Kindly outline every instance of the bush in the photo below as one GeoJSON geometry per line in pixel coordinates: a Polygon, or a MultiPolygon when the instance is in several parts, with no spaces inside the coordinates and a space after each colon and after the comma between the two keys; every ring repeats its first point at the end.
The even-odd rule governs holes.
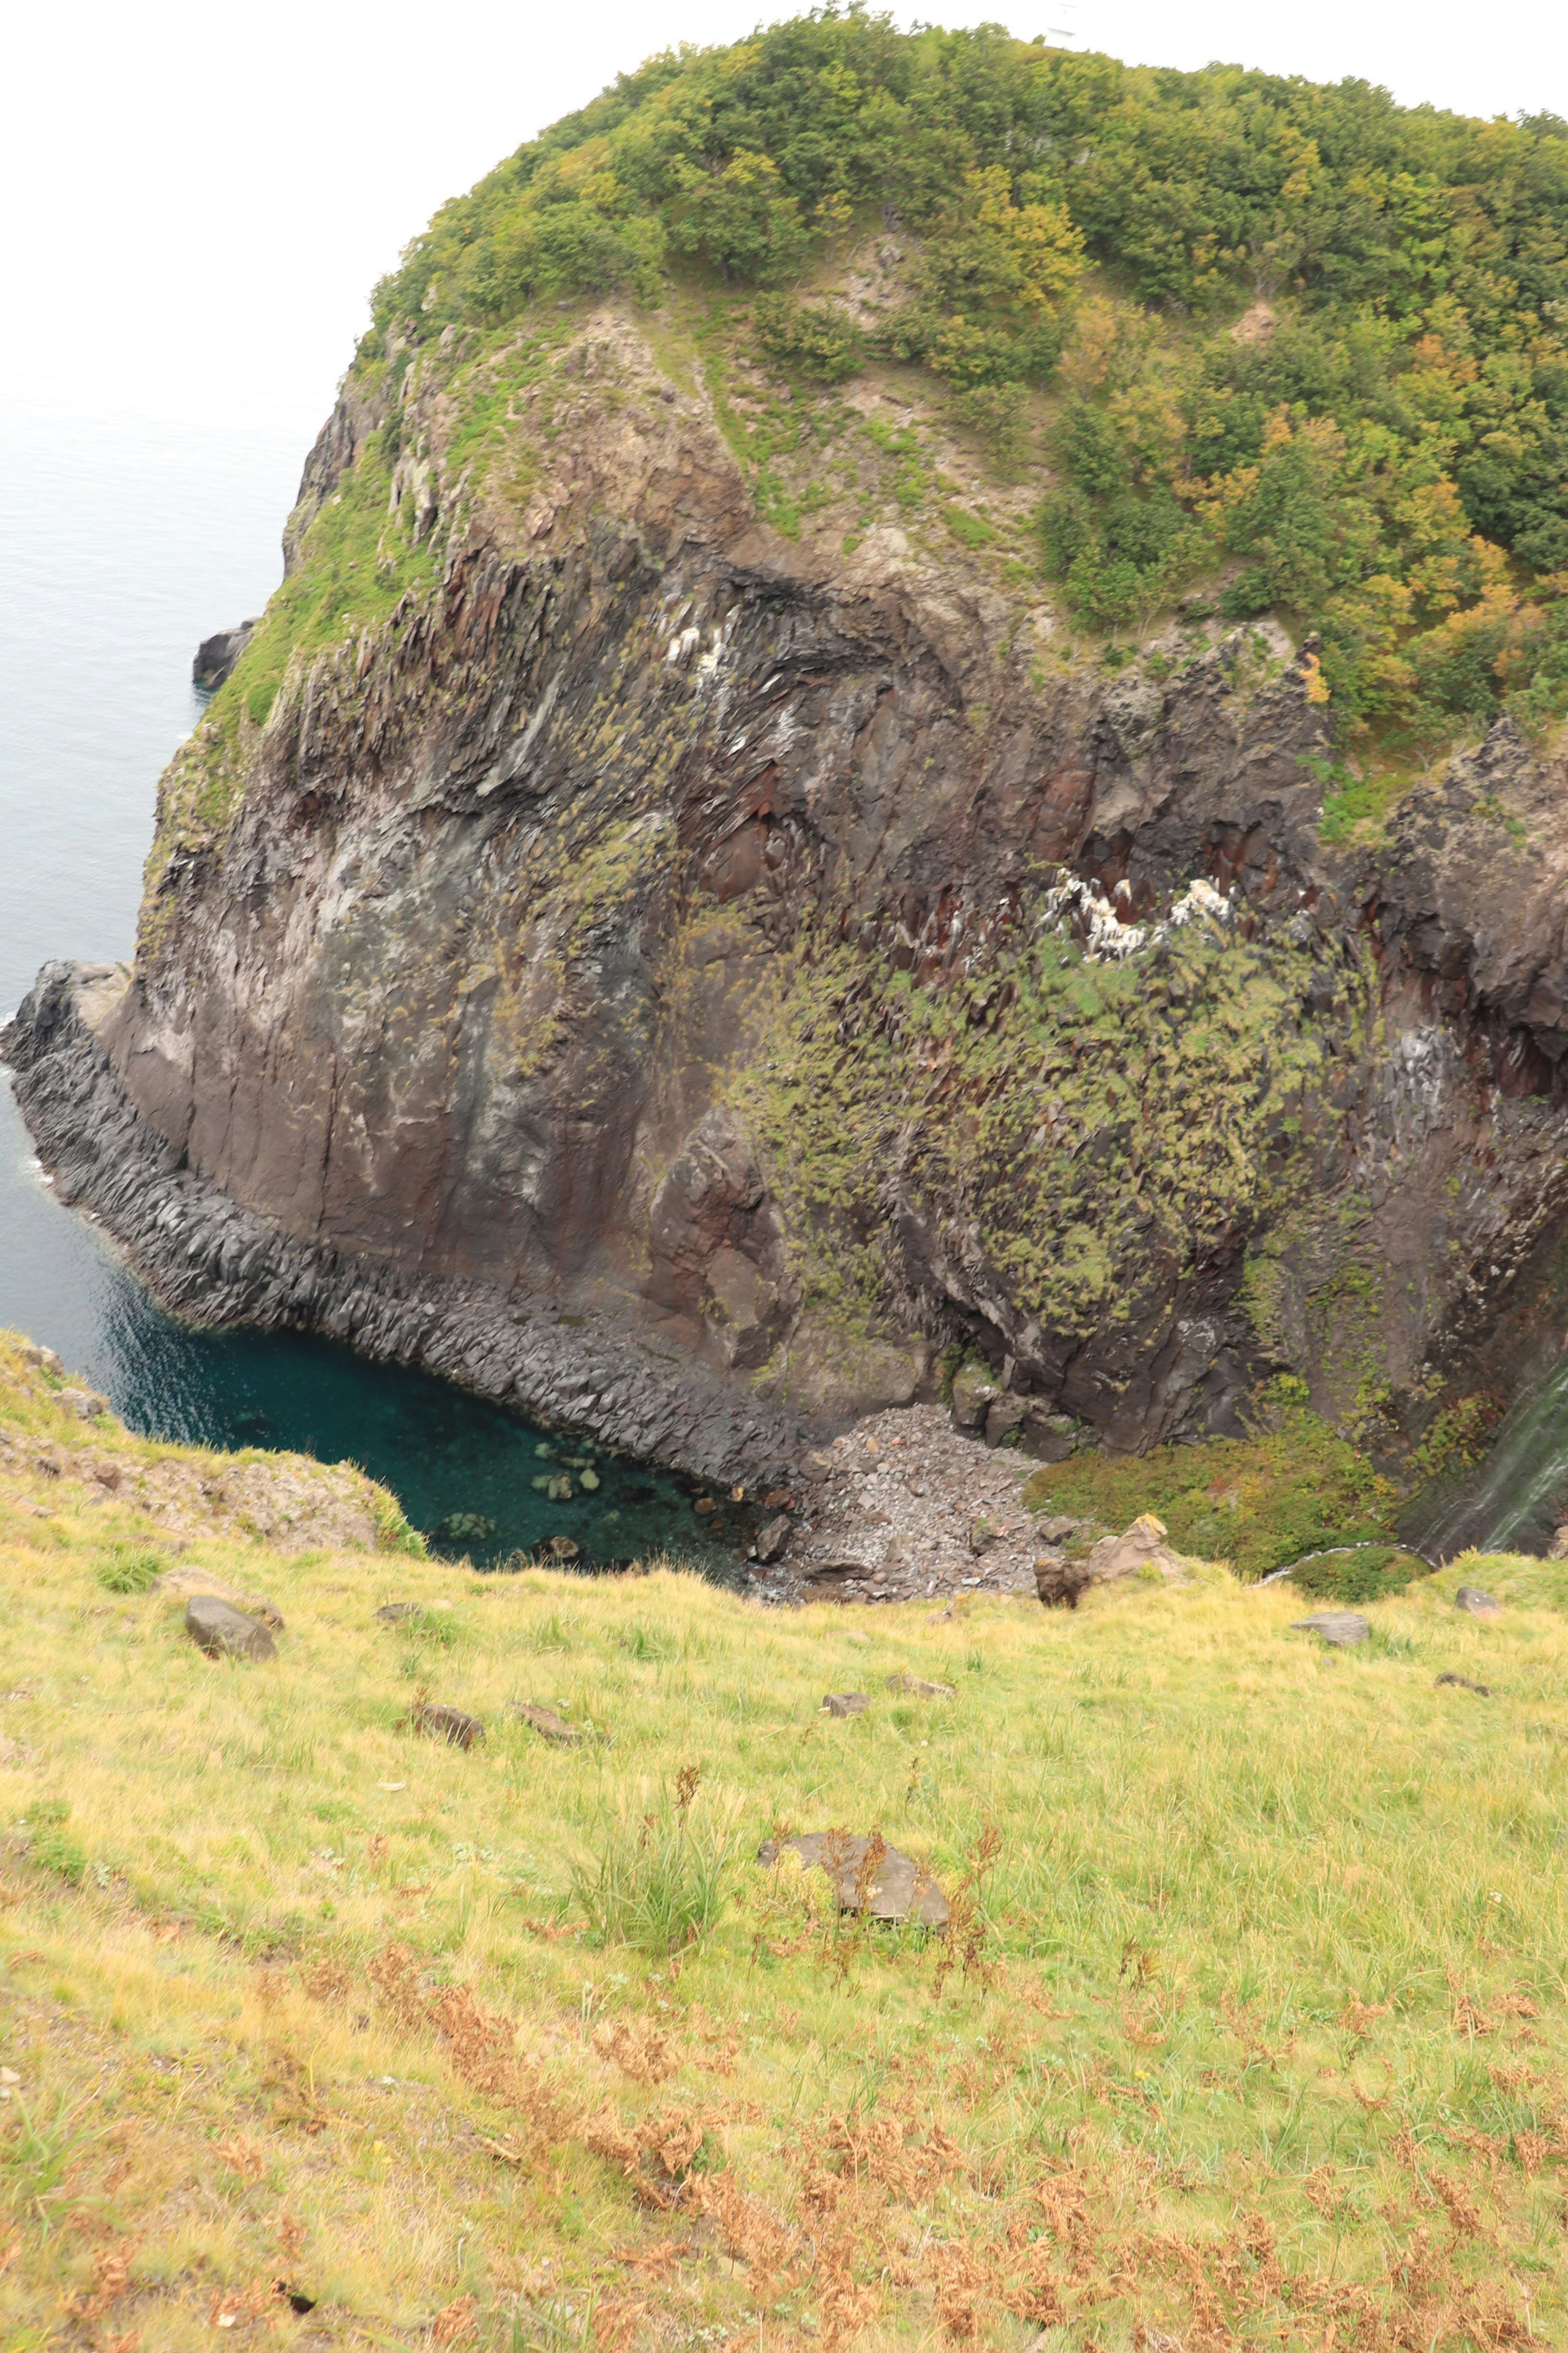
{"type": "Polygon", "coordinates": [[[116,1545],[109,1556],[98,1563],[95,1572],[99,1582],[107,1591],[118,1595],[142,1595],[150,1591],[167,1565],[164,1557],[155,1551],[116,1545]]]}
{"type": "Polygon", "coordinates": [[[1371,1545],[1349,1552],[1327,1553],[1292,1570],[1290,1584],[1308,1595],[1350,1604],[1372,1601],[1404,1591],[1415,1579],[1432,1573],[1430,1566],[1417,1556],[1397,1547],[1371,1545]]]}
{"type": "Polygon", "coordinates": [[[1166,1525],[1177,1551],[1229,1563],[1238,1576],[1249,1581],[1327,1546],[1385,1538],[1398,1496],[1391,1482],[1305,1405],[1280,1393],[1265,1402],[1274,1427],[1251,1438],[1161,1447],[1136,1461],[1086,1453],[1037,1472],[1025,1489],[1026,1503],[1037,1511],[1077,1513],[1119,1531],[1142,1512],[1154,1512],[1166,1525]]]}
{"type": "Polygon", "coordinates": [[[651,1954],[665,1955],[696,1943],[711,1931],[728,1904],[728,1878],[736,1843],[731,1828],[692,1821],[692,1810],[700,1774],[689,1766],[678,1775],[674,1794],[638,1821],[617,1820],[611,1825],[602,1851],[594,1863],[573,1868],[572,1899],[583,1913],[596,1943],[626,1945],[651,1954]]]}
{"type": "Polygon", "coordinates": [[[754,315],[758,342],[769,355],[811,382],[834,385],[853,376],[863,367],[867,354],[866,338],[848,316],[827,303],[804,304],[785,297],[763,297],[756,302],[754,315]]]}

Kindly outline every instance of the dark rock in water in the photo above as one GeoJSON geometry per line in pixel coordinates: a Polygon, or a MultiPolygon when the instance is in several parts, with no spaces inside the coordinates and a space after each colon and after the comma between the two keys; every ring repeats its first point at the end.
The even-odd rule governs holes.
{"type": "Polygon", "coordinates": [[[259,1621],[214,1596],[197,1594],[188,1599],[184,1621],[187,1633],[208,1656],[262,1662],[275,1658],[277,1650],[271,1633],[259,1621]]]}
{"type": "Polygon", "coordinates": [[[411,1709],[409,1721],[413,1729],[424,1735],[466,1749],[485,1739],[484,1727],[478,1718],[454,1706],[428,1702],[419,1702],[411,1709]]]}
{"type": "Polygon", "coordinates": [[[1463,1612],[1485,1619],[1496,1618],[1500,1615],[1500,1607],[1493,1598],[1479,1588],[1463,1586],[1457,1589],[1454,1599],[1455,1607],[1463,1612]]]}
{"type": "Polygon", "coordinates": [[[258,617],[255,617],[228,630],[216,633],[200,644],[193,666],[193,682],[199,690],[215,691],[226,681],[237,665],[258,624],[258,617]]]}
{"type": "MultiPolygon", "coordinates": [[[[821,1869],[836,1881],[841,1909],[887,1920],[900,1920],[912,1915],[931,1928],[945,1927],[951,1913],[947,1899],[922,1867],[896,1849],[875,1841],[881,1853],[873,1852],[873,1841],[840,1831],[805,1834],[783,1841],[783,1851],[796,1853],[805,1867],[821,1869]]],[[[780,1843],[770,1839],[758,1850],[758,1863],[773,1865],[781,1852],[780,1843]]]]}
{"type": "Polygon", "coordinates": [[[823,1700],[819,1712],[839,1718],[848,1717],[866,1711],[870,1704],[866,1694],[856,1693],[826,1694],[823,1700]]]}
{"type": "Polygon", "coordinates": [[[476,1512],[454,1512],[446,1515],[430,1533],[434,1540],[447,1545],[487,1542],[496,1534],[496,1523],[486,1515],[476,1512]]]}
{"type": "Polygon", "coordinates": [[[1435,1677],[1435,1687],[1451,1687],[1459,1688],[1481,1696],[1492,1696],[1491,1688],[1452,1672],[1445,1672],[1435,1677]]]}
{"type": "Polygon", "coordinates": [[[1332,1610],[1315,1613],[1301,1620],[1293,1622],[1293,1630],[1308,1630],[1317,1635],[1327,1644],[1336,1647],[1354,1647],[1367,1641],[1370,1635],[1370,1623],[1364,1617],[1353,1612],[1332,1610]]]}
{"type": "Polygon", "coordinates": [[[1081,1594],[1097,1581],[1086,1562],[1070,1560],[1064,1556],[1053,1554],[1037,1557],[1034,1566],[1037,1591],[1042,1605],[1048,1608],[1064,1607],[1076,1609],[1081,1594]]]}
{"type": "Polygon", "coordinates": [[[570,1724],[546,1705],[520,1702],[510,1703],[505,1710],[507,1715],[527,1724],[550,1744],[563,1746],[579,1746],[584,1737],[582,1729],[570,1724]]]}

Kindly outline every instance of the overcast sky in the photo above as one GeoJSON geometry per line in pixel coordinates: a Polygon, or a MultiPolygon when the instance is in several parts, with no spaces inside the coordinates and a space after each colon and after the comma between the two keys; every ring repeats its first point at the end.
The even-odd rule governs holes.
{"type": "MultiPolygon", "coordinates": [[[[9,403],[195,420],[293,434],[303,448],[325,411],[365,318],[368,289],[445,197],[466,187],[523,139],[661,47],[738,38],[756,22],[753,0],[571,0],[571,5],[426,0],[272,0],[258,10],[185,0],[59,0],[17,12],[6,38],[7,125],[0,149],[0,197],[10,223],[4,289],[9,353],[0,383],[9,403]]],[[[1315,0],[1311,7],[1260,8],[1255,0],[1195,0],[1180,9],[1142,0],[1006,0],[931,13],[951,25],[1001,18],[1026,38],[1044,31],[1133,60],[1192,67],[1217,58],[1325,79],[1355,75],[1389,86],[1399,99],[1488,114],[1546,109],[1568,114],[1568,15],[1551,0],[1492,10],[1440,0],[1418,6],[1365,0],[1315,0]]]]}

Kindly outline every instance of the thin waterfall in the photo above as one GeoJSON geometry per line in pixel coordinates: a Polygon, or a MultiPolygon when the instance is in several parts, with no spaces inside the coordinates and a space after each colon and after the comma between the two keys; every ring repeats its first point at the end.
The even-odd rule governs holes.
{"type": "Polygon", "coordinates": [[[1503,1419],[1484,1464],[1458,1492],[1443,1498],[1431,1516],[1411,1515],[1409,1535],[1431,1560],[1447,1560],[1466,1550],[1542,1552],[1568,1499],[1568,1356],[1565,1352],[1540,1379],[1522,1390],[1503,1419]]]}

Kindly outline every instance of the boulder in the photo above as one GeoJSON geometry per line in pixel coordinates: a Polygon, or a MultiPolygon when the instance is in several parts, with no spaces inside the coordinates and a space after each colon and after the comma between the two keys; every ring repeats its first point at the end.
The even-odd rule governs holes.
{"type": "Polygon", "coordinates": [[[484,1728],[479,1719],[454,1706],[428,1702],[417,1702],[410,1712],[409,1722],[415,1730],[426,1736],[467,1749],[485,1739],[484,1728]]]}
{"type": "Polygon", "coordinates": [[[754,1548],[758,1561],[767,1565],[780,1558],[787,1547],[793,1526],[787,1515],[781,1513],[759,1530],[754,1548]]]}
{"type": "Polygon", "coordinates": [[[995,1398],[986,1409],[984,1423],[984,1435],[986,1445],[994,1449],[1015,1431],[1019,1430],[1026,1422],[1030,1409],[1029,1399],[1015,1395],[1004,1395],[995,1398]]]}
{"type": "Polygon", "coordinates": [[[1330,1610],[1315,1613],[1300,1621],[1292,1621],[1294,1630],[1313,1632],[1327,1644],[1336,1647],[1355,1647],[1367,1641],[1371,1630],[1369,1621],[1358,1613],[1342,1610],[1330,1610]]]}
{"type": "Polygon", "coordinates": [[[197,1567],[181,1567],[162,1573],[151,1590],[161,1598],[203,1597],[216,1600],[257,1621],[276,1635],[285,1630],[285,1622],[279,1610],[267,1598],[245,1595],[197,1567]]]}
{"type": "Polygon", "coordinates": [[[962,1430],[975,1432],[983,1429],[990,1408],[1004,1393],[985,1367],[971,1365],[963,1367],[954,1378],[952,1393],[952,1417],[955,1427],[962,1430]]]}
{"type": "Polygon", "coordinates": [[[1064,1607],[1076,1609],[1081,1593],[1095,1581],[1087,1562],[1074,1561],[1058,1552],[1037,1557],[1034,1564],[1037,1592],[1042,1605],[1048,1608],[1064,1607]]]}
{"type": "Polygon", "coordinates": [[[856,1693],[829,1694],[823,1698],[819,1712],[839,1718],[847,1717],[867,1711],[869,1703],[866,1694],[856,1693]]]}
{"type": "Polygon", "coordinates": [[[1493,1598],[1479,1588],[1463,1586],[1457,1589],[1454,1599],[1455,1607],[1463,1612],[1485,1619],[1493,1619],[1500,1615],[1500,1607],[1493,1598]]]}
{"type": "Polygon", "coordinates": [[[510,1704],[504,1712],[508,1716],[527,1724],[547,1741],[554,1745],[579,1746],[584,1737],[582,1729],[568,1723],[548,1706],[518,1701],[510,1704]]]}
{"type": "Polygon", "coordinates": [[[989,1518],[983,1516],[972,1524],[968,1535],[968,1547],[972,1555],[979,1556],[1000,1540],[1001,1532],[989,1518]]]}
{"type": "Polygon", "coordinates": [[[947,1899],[922,1867],[899,1851],[878,1841],[882,1852],[867,1862],[872,1841],[838,1831],[764,1842],[757,1853],[760,1864],[774,1864],[782,1852],[794,1852],[805,1868],[820,1868],[836,1881],[840,1909],[886,1920],[900,1920],[912,1915],[932,1929],[945,1927],[950,1915],[947,1899]]]}
{"type": "Polygon", "coordinates": [[[100,1395],[84,1388],[67,1386],[57,1391],[55,1401],[84,1421],[110,1411],[108,1400],[100,1395]]]}
{"type": "Polygon", "coordinates": [[[1152,1514],[1142,1514],[1121,1535],[1103,1537],[1091,1548],[1085,1564],[1089,1582],[1110,1581],[1153,1567],[1169,1578],[1183,1574],[1181,1559],[1165,1544],[1167,1531],[1163,1523],[1152,1514]]]}
{"type": "Polygon", "coordinates": [[[258,1620],[233,1607],[229,1602],[209,1593],[196,1593],[188,1599],[184,1620],[186,1632],[206,1655],[259,1662],[274,1659],[277,1650],[270,1632],[258,1620]]]}
{"type": "Polygon", "coordinates": [[[910,1696],[931,1700],[952,1700],[956,1695],[956,1687],[944,1682],[923,1680],[905,1671],[888,1676],[887,1681],[889,1690],[910,1696]]]}
{"type": "Polygon", "coordinates": [[[1074,1424],[1071,1418],[1048,1412],[1039,1401],[1031,1401],[1022,1422],[1021,1449],[1033,1459],[1047,1463],[1057,1463],[1067,1461],[1074,1451],[1074,1424]]]}
{"type": "Polygon", "coordinates": [[[214,691],[226,681],[237,663],[258,625],[258,617],[244,621],[236,628],[216,633],[200,644],[193,663],[192,681],[196,687],[207,691],[214,691]]]}

